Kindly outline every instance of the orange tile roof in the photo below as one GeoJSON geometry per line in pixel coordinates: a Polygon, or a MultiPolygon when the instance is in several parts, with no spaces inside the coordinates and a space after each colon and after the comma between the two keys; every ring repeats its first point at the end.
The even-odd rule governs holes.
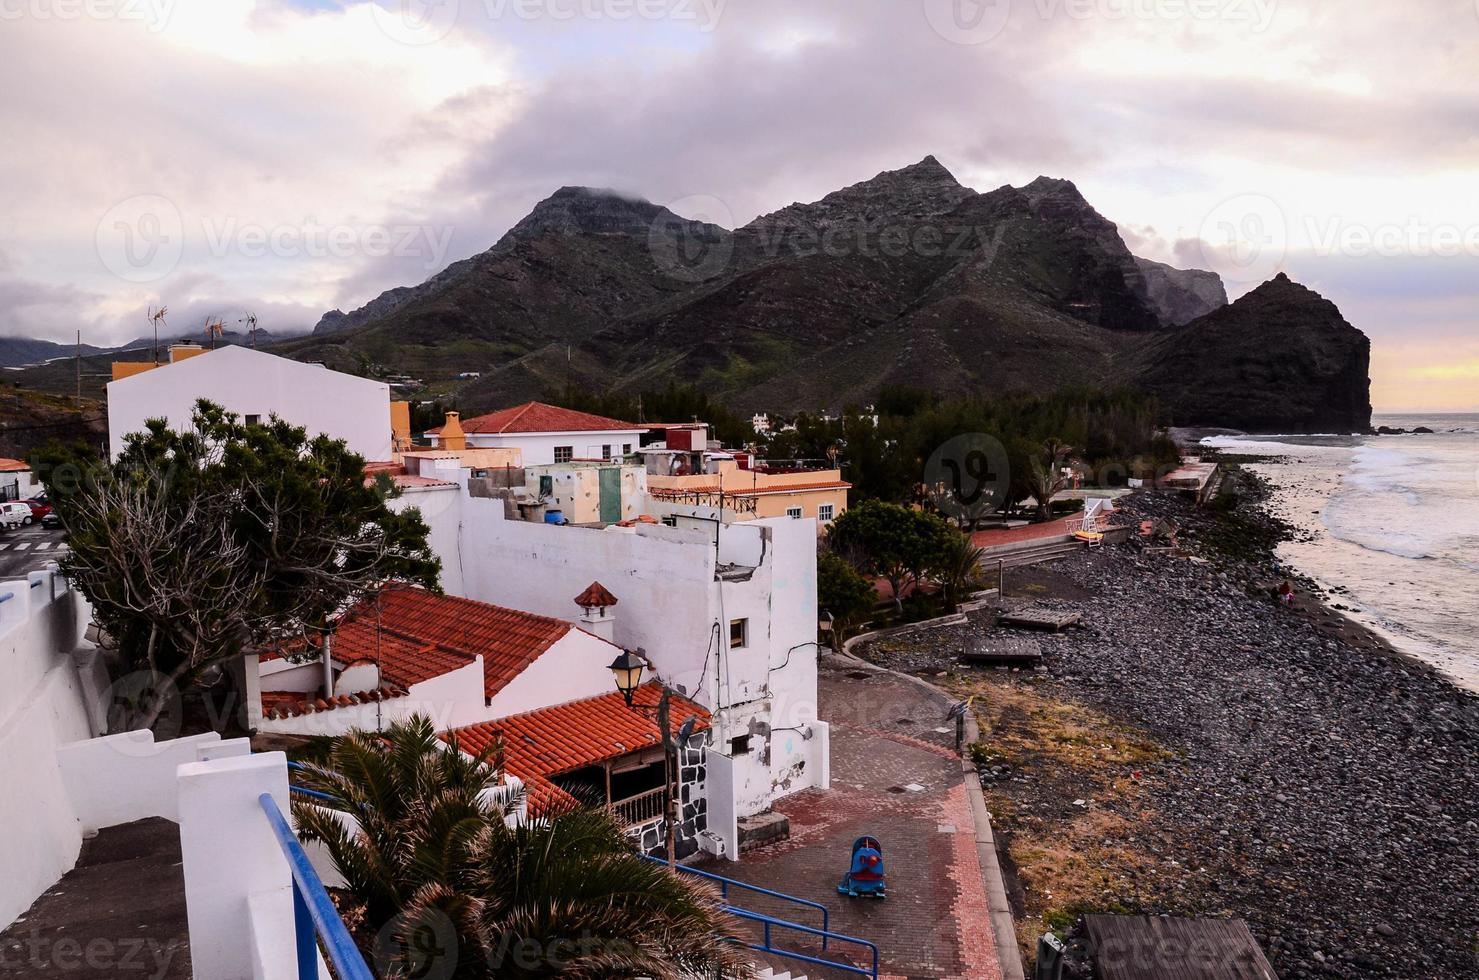
{"type": "Polygon", "coordinates": [[[29,471],[31,468],[29,464],[22,460],[9,458],[0,458],[0,472],[16,472],[29,471]]]}
{"type": "Polygon", "coordinates": [[[329,699],[324,699],[312,693],[265,691],[261,692],[262,709],[266,718],[276,720],[290,718],[345,707],[395,699],[408,696],[407,690],[392,685],[384,685],[371,691],[339,695],[329,699]]]}
{"type": "MultiPolygon", "coordinates": [[[[785,484],[747,488],[724,488],[723,492],[730,496],[754,496],[836,489],[850,489],[852,484],[845,481],[821,481],[809,483],[785,484]]],[[[670,494],[715,493],[720,492],[720,484],[715,483],[669,488],[655,488],[649,492],[654,495],[670,494]]]]}
{"type": "Polygon", "coordinates": [[[618,604],[619,600],[608,590],[598,582],[594,582],[574,599],[575,604],[583,608],[594,607],[610,607],[618,604]]]}
{"type": "MultiPolygon", "coordinates": [[[[461,427],[466,434],[483,434],[641,430],[645,428],[641,425],[562,408],[538,402],[529,402],[515,407],[461,421],[461,427]]],[[[429,430],[427,434],[439,434],[441,427],[429,430]]]]}
{"type": "MultiPolygon", "coordinates": [[[[531,811],[538,813],[565,794],[550,782],[553,778],[595,764],[661,746],[661,734],[653,715],[662,691],[659,685],[649,682],[634,694],[635,707],[628,707],[618,692],[555,706],[445,733],[442,738],[456,737],[462,750],[477,753],[501,737],[505,771],[524,782],[529,791],[531,811]]],[[[674,736],[688,717],[696,717],[695,732],[711,728],[710,712],[675,693],[671,699],[671,725],[674,736]]]]}
{"type": "MultiPolygon", "coordinates": [[[[380,663],[383,680],[406,688],[469,665],[479,655],[483,656],[485,697],[491,699],[533,662],[576,627],[561,620],[458,597],[441,595],[413,586],[394,584],[384,589],[378,601],[368,599],[342,618],[332,638],[333,659],[346,664],[363,660],[380,663]]],[[[280,650],[261,654],[264,661],[281,655],[280,650]]]]}

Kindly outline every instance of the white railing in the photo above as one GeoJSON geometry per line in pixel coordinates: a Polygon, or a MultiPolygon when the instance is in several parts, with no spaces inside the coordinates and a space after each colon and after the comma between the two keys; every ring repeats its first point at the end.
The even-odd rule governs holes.
{"type": "Polygon", "coordinates": [[[662,819],[665,796],[664,787],[659,787],[620,801],[613,801],[609,806],[625,828],[629,829],[657,821],[662,819]]]}

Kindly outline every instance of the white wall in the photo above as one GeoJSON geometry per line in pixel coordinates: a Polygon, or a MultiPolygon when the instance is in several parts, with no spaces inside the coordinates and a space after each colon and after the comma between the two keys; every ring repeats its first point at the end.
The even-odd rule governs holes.
{"type": "Polygon", "coordinates": [[[204,397],[239,415],[261,415],[263,422],[273,413],[313,434],[324,433],[345,441],[349,449],[375,462],[392,458],[388,385],[238,346],[227,346],[107,384],[110,450],[115,456],[121,451],[125,434],[142,430],[147,419],[164,417],[177,427],[188,422],[195,402],[204,397]]]}
{"type": "Polygon", "coordinates": [[[493,448],[504,447],[517,448],[522,451],[524,466],[530,466],[554,463],[556,446],[572,447],[575,459],[603,459],[602,447],[609,447],[611,459],[620,459],[624,446],[630,446],[634,451],[641,446],[642,429],[593,432],[484,434],[467,432],[468,448],[493,448]]]}
{"type": "MultiPolygon", "coordinates": [[[[96,686],[96,677],[82,677],[73,656],[87,618],[84,605],[59,576],[35,572],[29,581],[0,581],[0,594],[12,597],[0,603],[0,787],[0,919],[0,928],[11,922],[73,865],[80,850],[82,831],[55,760],[56,746],[93,735],[85,691],[96,686]]],[[[88,671],[96,670],[97,662],[85,650],[80,658],[88,671]]]]}
{"type": "MultiPolygon", "coordinates": [[[[468,665],[411,687],[408,696],[335,708],[292,717],[257,721],[255,727],[262,732],[323,736],[340,735],[354,729],[377,731],[418,714],[429,716],[439,731],[480,723],[489,719],[483,691],[483,663],[480,657],[468,665]]],[[[264,678],[265,689],[275,690],[268,680],[264,678]]]]}
{"type": "Polygon", "coordinates": [[[575,628],[551,647],[493,698],[485,720],[502,718],[568,702],[612,693],[616,689],[609,665],[621,653],[620,648],[575,628]]]}
{"type": "Polygon", "coordinates": [[[411,509],[419,510],[430,531],[428,543],[442,561],[440,583],[444,591],[453,595],[466,595],[463,568],[461,533],[462,512],[467,495],[459,486],[408,490],[387,502],[390,509],[398,513],[411,509]]]}

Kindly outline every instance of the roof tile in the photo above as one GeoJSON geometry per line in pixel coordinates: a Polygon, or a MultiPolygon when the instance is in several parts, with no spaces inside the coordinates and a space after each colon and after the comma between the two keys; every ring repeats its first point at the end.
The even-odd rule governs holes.
{"type": "MultiPolygon", "coordinates": [[[[529,402],[515,407],[461,421],[461,429],[468,434],[485,434],[638,430],[645,427],[637,424],[558,407],[538,402],[529,402]]],[[[441,427],[429,430],[429,434],[440,433],[441,427]]]]}

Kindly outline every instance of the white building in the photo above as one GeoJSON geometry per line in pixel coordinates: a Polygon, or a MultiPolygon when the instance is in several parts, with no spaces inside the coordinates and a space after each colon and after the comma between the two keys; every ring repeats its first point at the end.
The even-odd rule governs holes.
{"type": "Polygon", "coordinates": [[[393,507],[418,507],[431,530],[430,543],[443,561],[442,587],[449,593],[571,621],[586,628],[570,598],[598,581],[620,602],[600,628],[621,648],[643,652],[662,681],[712,714],[712,739],[707,750],[707,848],[737,857],[740,820],[769,810],[776,799],[807,788],[826,788],[830,782],[829,732],[817,711],[816,522],[783,518],[728,524],[708,515],[673,515],[673,526],[640,520],[602,527],[560,527],[519,519],[511,500],[476,496],[451,483],[409,491],[391,503],[393,507]]]}
{"type": "Polygon", "coordinates": [[[36,478],[29,464],[22,460],[7,458],[0,458],[0,502],[28,499],[42,490],[42,485],[36,478]]]}
{"type": "Polygon", "coordinates": [[[516,448],[521,450],[524,465],[531,466],[569,462],[573,460],[617,460],[636,451],[647,428],[636,424],[534,402],[465,420],[456,413],[448,413],[446,425],[425,433],[434,447],[447,449],[480,448],[516,448]]]}
{"type": "Polygon", "coordinates": [[[143,430],[148,419],[165,418],[175,427],[187,423],[198,400],[205,398],[250,421],[275,415],[314,434],[322,433],[345,441],[349,449],[369,460],[390,460],[392,453],[392,428],[389,385],[239,346],[226,346],[110,382],[107,386],[110,451],[115,456],[121,451],[126,434],[143,430]]]}

